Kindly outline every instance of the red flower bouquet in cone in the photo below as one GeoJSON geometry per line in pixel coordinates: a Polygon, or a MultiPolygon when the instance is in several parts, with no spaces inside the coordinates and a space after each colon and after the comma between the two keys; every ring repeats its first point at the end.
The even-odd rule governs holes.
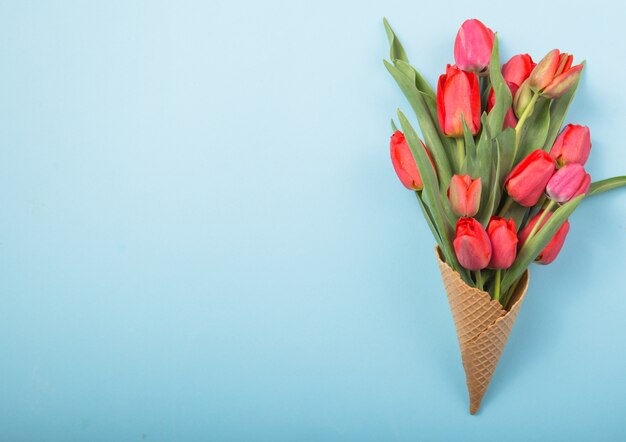
{"type": "Polygon", "coordinates": [[[573,56],[554,49],[536,64],[528,54],[516,55],[501,67],[498,49],[498,37],[480,21],[473,19],[462,24],[454,46],[455,64],[447,66],[435,89],[409,64],[406,52],[388,23],[384,22],[390,45],[390,60],[384,64],[408,100],[420,126],[423,142],[402,112],[398,110],[399,129],[392,119],[391,157],[394,168],[405,187],[415,192],[424,216],[437,243],[436,256],[456,327],[468,389],[472,414],[478,410],[526,294],[529,281],[528,266],[533,263],[548,264],[557,258],[569,230],[569,217],[585,198],[626,184],[626,175],[594,182],[584,167],[591,148],[590,129],[579,125],[563,125],[568,107],[572,101],[585,64],[573,65],[573,56]]]}

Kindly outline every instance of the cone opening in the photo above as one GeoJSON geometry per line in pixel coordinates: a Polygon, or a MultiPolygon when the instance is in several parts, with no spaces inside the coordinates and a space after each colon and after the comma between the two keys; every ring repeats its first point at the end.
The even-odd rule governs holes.
{"type": "MultiPolygon", "coordinates": [[[[518,302],[526,291],[528,287],[529,279],[529,270],[527,269],[520,278],[517,283],[506,308],[501,305],[500,302],[493,300],[488,292],[479,290],[478,288],[472,287],[474,289],[487,297],[492,302],[502,309],[503,314],[510,312],[518,302]]],[[[465,285],[465,283],[462,279],[460,274],[450,267],[448,263],[446,263],[442,252],[439,246],[435,246],[435,252],[440,263],[444,265],[458,277],[465,285]]]]}
{"type": "Polygon", "coordinates": [[[514,291],[508,304],[506,310],[508,311],[512,310],[514,306],[515,306],[526,291],[528,287],[529,281],[529,270],[527,269],[522,275],[518,281],[515,287],[514,291]]]}

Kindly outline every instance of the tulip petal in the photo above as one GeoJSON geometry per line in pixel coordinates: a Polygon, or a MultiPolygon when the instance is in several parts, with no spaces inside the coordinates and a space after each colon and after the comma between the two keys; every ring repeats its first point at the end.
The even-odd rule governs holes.
{"type": "Polygon", "coordinates": [[[519,54],[514,56],[506,63],[502,67],[502,73],[503,77],[507,83],[512,83],[519,87],[529,76],[536,65],[529,54],[519,54]]]}
{"type": "Polygon", "coordinates": [[[536,66],[529,77],[530,85],[536,92],[542,90],[551,83],[557,71],[560,60],[560,53],[558,49],[554,49],[547,54],[536,66]]]}
{"type": "Polygon", "coordinates": [[[584,66],[582,64],[573,67],[567,71],[557,76],[541,94],[551,99],[557,98],[564,94],[578,79],[584,66]]]}
{"type": "Polygon", "coordinates": [[[437,88],[437,110],[438,120],[441,131],[445,133],[445,113],[444,92],[444,88],[446,81],[448,75],[444,74],[439,77],[437,88]]]}
{"type": "Polygon", "coordinates": [[[499,269],[506,269],[512,265],[516,257],[518,240],[514,221],[510,218],[508,221],[501,217],[493,216],[490,221],[488,226],[487,231],[492,247],[492,256],[489,265],[490,268],[499,269]]]}
{"type": "Polygon", "coordinates": [[[568,201],[580,194],[584,193],[588,190],[590,183],[590,176],[588,183],[586,180],[588,175],[582,165],[575,163],[571,163],[558,170],[550,179],[546,187],[546,191],[549,197],[556,202],[561,203],[568,201]]]}
{"type": "Polygon", "coordinates": [[[489,65],[494,38],[494,33],[481,22],[476,19],[469,19],[462,24],[456,36],[454,47],[454,53],[455,61],[458,67],[463,70],[478,73],[485,71],[489,65]]]}
{"type": "Polygon", "coordinates": [[[523,206],[528,207],[535,205],[543,193],[548,182],[552,176],[555,168],[555,162],[544,150],[535,150],[525,158],[510,172],[505,181],[505,187],[509,195],[518,203],[523,206]]]}
{"type": "Polygon", "coordinates": [[[565,240],[570,228],[570,224],[568,220],[566,220],[553,237],[539,254],[535,261],[539,264],[546,265],[552,263],[556,258],[560,252],[564,244],[565,240]]]}
{"type": "Polygon", "coordinates": [[[590,132],[588,127],[580,125],[567,124],[557,138],[550,151],[551,157],[561,166],[572,163],[577,163],[584,165],[588,158],[591,147],[590,132]]]}
{"type": "Polygon", "coordinates": [[[465,119],[473,135],[477,134],[480,123],[480,102],[478,80],[475,74],[465,72],[458,70],[448,76],[443,89],[443,98],[445,111],[445,125],[444,132],[449,136],[458,137],[463,135],[462,117],[465,119]]]}
{"type": "Polygon", "coordinates": [[[469,270],[480,270],[486,267],[491,259],[492,251],[491,245],[487,233],[479,222],[473,218],[461,218],[457,221],[455,237],[453,244],[457,258],[462,266],[469,270]]]}

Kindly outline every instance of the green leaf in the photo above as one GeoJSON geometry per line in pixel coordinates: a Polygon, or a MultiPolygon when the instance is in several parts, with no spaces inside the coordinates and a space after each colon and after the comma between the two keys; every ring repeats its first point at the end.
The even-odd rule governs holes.
{"type": "Polygon", "coordinates": [[[484,208],[488,201],[491,187],[491,168],[494,149],[492,139],[492,135],[487,124],[486,125],[487,114],[484,112],[481,119],[483,130],[476,148],[477,154],[477,160],[479,175],[481,179],[482,188],[481,197],[480,210],[479,214],[482,215],[484,211],[484,208]]]}
{"type": "Polygon", "coordinates": [[[535,105],[532,113],[524,125],[515,161],[515,165],[533,151],[543,147],[547,137],[550,124],[550,99],[540,98],[535,105]]]}
{"type": "Polygon", "coordinates": [[[413,84],[417,87],[416,81],[417,77],[417,71],[408,63],[402,60],[394,60],[393,62],[396,67],[405,75],[410,78],[413,84]]]}
{"type": "Polygon", "coordinates": [[[464,132],[464,138],[466,154],[466,163],[465,167],[466,173],[470,175],[473,179],[479,175],[476,146],[474,138],[466,122],[464,116],[462,120],[464,132]]]}
{"type": "Polygon", "coordinates": [[[619,176],[595,182],[591,184],[590,189],[587,195],[588,196],[596,195],[612,189],[617,188],[622,186],[626,186],[626,176],[619,176]]]}
{"type": "Polygon", "coordinates": [[[491,182],[490,190],[488,194],[488,198],[484,207],[480,211],[478,221],[486,228],[493,213],[495,204],[495,201],[499,201],[501,192],[498,183],[499,170],[500,164],[499,157],[499,153],[496,149],[496,162],[491,164],[490,182],[491,182]]]}
{"type": "MultiPolygon", "coordinates": [[[[550,126],[542,150],[549,151],[554,143],[563,124],[570,105],[574,97],[582,75],[580,75],[577,80],[564,95],[554,100],[551,106],[550,115],[550,126]]],[[[586,63],[584,60],[583,65],[584,67],[586,63]]]]}
{"type": "Polygon", "coordinates": [[[393,119],[393,117],[390,121],[393,133],[394,133],[398,130],[393,119]]]}
{"type": "Polygon", "coordinates": [[[392,64],[384,60],[385,66],[394,78],[402,91],[408,100],[417,118],[424,136],[426,145],[433,157],[437,170],[439,181],[443,186],[449,184],[451,177],[451,171],[447,153],[444,148],[438,132],[436,123],[433,120],[426,104],[423,96],[418,90],[413,81],[392,64]]]}
{"type": "Polygon", "coordinates": [[[419,91],[426,95],[435,99],[436,97],[435,92],[428,83],[417,70],[406,61],[404,60],[395,60],[394,63],[395,66],[408,76],[413,78],[416,86],[419,91]]]}
{"type": "Polygon", "coordinates": [[[434,226],[441,238],[441,247],[447,262],[454,269],[463,274],[463,270],[458,263],[452,245],[452,231],[445,218],[444,211],[441,198],[439,196],[439,187],[436,175],[429,158],[426,152],[423,148],[415,131],[408,120],[402,112],[398,109],[398,115],[401,126],[414,158],[424,185],[422,195],[431,213],[434,226]]]}
{"type": "Polygon", "coordinates": [[[443,250],[443,243],[441,237],[438,232],[433,219],[432,214],[430,210],[423,200],[421,195],[424,190],[415,192],[419,203],[425,218],[430,229],[432,234],[440,248],[443,250]]]}
{"type": "Polygon", "coordinates": [[[491,82],[489,76],[485,76],[487,77],[482,77],[481,92],[481,112],[486,112],[488,103],[489,96],[492,89],[491,82]]]}
{"type": "Polygon", "coordinates": [[[440,139],[446,150],[450,153],[455,147],[455,143],[453,139],[445,136],[442,131],[438,123],[438,119],[436,97],[435,93],[428,83],[415,68],[406,62],[397,59],[394,64],[397,68],[409,78],[410,78],[421,95],[426,105],[437,130],[440,139]]]}
{"type": "Polygon", "coordinates": [[[521,225],[524,218],[528,210],[528,208],[520,205],[514,202],[511,207],[508,211],[506,215],[508,214],[508,218],[513,218],[518,233],[521,229],[521,225]]]}
{"type": "Polygon", "coordinates": [[[487,120],[491,133],[498,134],[502,129],[505,116],[512,104],[512,98],[510,90],[501,73],[499,58],[498,39],[496,33],[494,40],[491,58],[490,62],[489,75],[492,86],[494,90],[495,98],[495,104],[490,113],[487,120]]]}
{"type": "Polygon", "coordinates": [[[504,180],[513,167],[515,143],[515,130],[512,128],[507,128],[496,137],[496,144],[499,154],[499,170],[498,179],[499,187],[503,188],[504,184],[504,180]]]}
{"type": "Polygon", "coordinates": [[[390,59],[394,61],[399,60],[408,61],[408,59],[405,51],[399,40],[390,26],[386,18],[383,19],[383,20],[387,36],[390,46],[390,59]]]}
{"type": "Polygon", "coordinates": [[[501,287],[502,291],[506,292],[511,286],[523,273],[530,264],[545,247],[554,236],[558,230],[581,202],[585,195],[581,195],[566,203],[556,210],[539,231],[529,240],[525,243],[519,252],[514,264],[508,269],[502,280],[501,287]]]}
{"type": "Polygon", "coordinates": [[[498,179],[500,175],[500,149],[497,148],[497,140],[496,143],[496,162],[491,164],[491,173],[490,178],[491,184],[488,198],[484,207],[481,207],[480,214],[478,221],[486,228],[496,207],[495,208],[496,201],[500,201],[500,183],[498,179]]]}

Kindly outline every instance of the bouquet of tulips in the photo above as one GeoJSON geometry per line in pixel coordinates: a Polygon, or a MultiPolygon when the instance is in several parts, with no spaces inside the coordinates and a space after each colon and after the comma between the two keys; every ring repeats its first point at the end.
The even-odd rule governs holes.
{"type": "Polygon", "coordinates": [[[569,217],[584,198],[626,184],[625,176],[593,182],[584,166],[591,150],[590,131],[586,126],[563,124],[581,77],[585,62],[573,66],[573,56],[553,49],[536,64],[529,54],[516,55],[500,66],[497,36],[480,21],[473,19],[464,22],[458,32],[454,46],[455,65],[448,65],[444,74],[440,76],[435,91],[409,62],[405,50],[386,20],[384,22],[390,45],[390,62],[383,62],[411,105],[421,129],[423,143],[402,111],[397,111],[401,132],[392,119],[391,156],[393,166],[402,184],[415,193],[429,227],[437,243],[436,253],[457,330],[470,399],[470,413],[476,412],[485,393],[525,295],[528,284],[528,268],[531,263],[549,264],[558,256],[569,230],[569,217]]]}

